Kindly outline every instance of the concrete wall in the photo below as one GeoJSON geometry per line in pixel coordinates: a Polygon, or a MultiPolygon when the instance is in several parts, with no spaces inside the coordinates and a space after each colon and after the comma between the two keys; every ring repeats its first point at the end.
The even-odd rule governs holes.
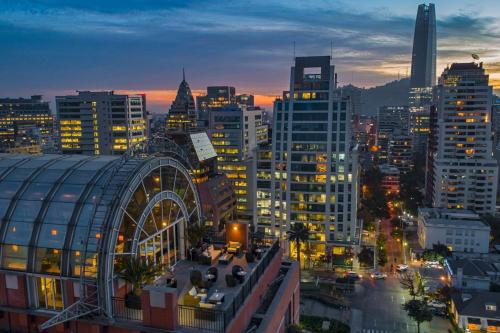
{"type": "Polygon", "coordinates": [[[281,266],[281,262],[284,249],[280,248],[254,288],[243,304],[235,315],[229,326],[226,330],[227,333],[240,333],[243,329],[247,327],[252,317],[259,307],[264,296],[267,290],[268,285],[274,280],[278,273],[281,266]]]}
{"type": "Polygon", "coordinates": [[[286,313],[290,311],[290,323],[294,324],[298,324],[300,320],[300,295],[299,272],[299,266],[298,262],[294,262],[290,267],[273,300],[258,329],[257,333],[285,333],[287,328],[285,320],[286,313]]]}

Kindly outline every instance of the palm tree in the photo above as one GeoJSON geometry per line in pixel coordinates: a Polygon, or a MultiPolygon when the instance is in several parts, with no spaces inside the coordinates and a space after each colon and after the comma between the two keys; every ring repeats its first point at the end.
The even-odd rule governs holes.
{"type": "MultiPolygon", "coordinates": [[[[299,260],[299,275],[300,273],[300,261],[301,243],[304,243],[309,240],[310,235],[310,231],[309,228],[302,223],[294,223],[291,227],[287,232],[287,239],[289,242],[293,242],[296,244],[297,258],[298,262],[299,260]]],[[[300,274],[299,277],[300,279],[300,274]]]]}
{"type": "Polygon", "coordinates": [[[152,283],[156,277],[161,271],[161,267],[160,267],[148,262],[143,258],[132,256],[124,259],[117,274],[119,278],[120,278],[131,284],[132,290],[126,297],[125,302],[128,307],[137,309],[141,309],[141,302],[140,297],[142,289],[142,286],[152,283]]]}

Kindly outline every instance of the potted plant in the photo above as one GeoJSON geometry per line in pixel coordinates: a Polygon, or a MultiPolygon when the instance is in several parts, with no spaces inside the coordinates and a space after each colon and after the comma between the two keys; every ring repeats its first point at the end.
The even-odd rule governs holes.
{"type": "Polygon", "coordinates": [[[198,250],[201,248],[204,236],[206,235],[208,230],[206,226],[202,224],[195,224],[191,226],[190,226],[187,231],[187,237],[189,244],[189,254],[192,261],[194,260],[198,260],[198,256],[197,255],[194,259],[193,257],[193,253],[197,253],[202,252],[198,250]]]}
{"type": "Polygon", "coordinates": [[[125,296],[125,306],[134,309],[141,309],[142,307],[140,296],[144,285],[152,283],[157,275],[161,272],[161,268],[151,263],[149,263],[143,258],[131,256],[125,259],[122,263],[118,273],[118,277],[126,281],[132,286],[132,290],[125,296]]]}

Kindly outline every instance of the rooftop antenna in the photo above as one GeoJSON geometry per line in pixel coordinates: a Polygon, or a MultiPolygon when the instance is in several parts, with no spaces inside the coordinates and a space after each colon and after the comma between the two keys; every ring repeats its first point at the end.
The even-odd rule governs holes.
{"type": "Polygon", "coordinates": [[[293,60],[295,60],[296,54],[296,43],[297,42],[293,41],[293,60]]]}
{"type": "Polygon", "coordinates": [[[397,78],[399,82],[400,79],[400,73],[398,70],[398,75],[397,78]]]}
{"type": "Polygon", "coordinates": [[[182,71],[183,77],[183,81],[185,81],[185,71],[183,66],[182,71]]]}
{"type": "Polygon", "coordinates": [[[331,40],[330,51],[330,59],[333,59],[333,40],[331,40]]]}

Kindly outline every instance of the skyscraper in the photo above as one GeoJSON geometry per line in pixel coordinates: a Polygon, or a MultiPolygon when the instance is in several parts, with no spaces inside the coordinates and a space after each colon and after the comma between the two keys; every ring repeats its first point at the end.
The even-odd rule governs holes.
{"type": "Polygon", "coordinates": [[[378,157],[380,163],[388,163],[388,158],[389,142],[393,135],[408,135],[409,119],[409,114],[408,107],[404,106],[383,106],[378,108],[377,121],[377,138],[376,144],[379,150],[378,157]]]}
{"type": "Polygon", "coordinates": [[[432,102],[432,88],[435,84],[436,74],[436,20],[434,4],[430,3],[429,5],[422,4],[418,6],[418,10],[416,19],[412,57],[411,75],[409,96],[410,124],[410,131],[413,137],[413,148],[415,153],[425,154],[429,130],[429,126],[430,106],[432,102]]]}
{"type": "MultiPolygon", "coordinates": [[[[351,110],[350,99],[342,95],[341,90],[337,89],[335,72],[329,56],[297,57],[291,70],[290,91],[283,93],[283,98],[276,101],[275,105],[272,138],[272,152],[268,147],[258,151],[257,200],[257,211],[256,222],[260,229],[266,233],[283,237],[294,223],[305,223],[311,230],[312,235],[309,244],[315,259],[322,255],[342,254],[349,251],[351,246],[359,244],[359,229],[356,212],[358,195],[356,149],[351,147],[351,110]],[[270,167],[270,172],[265,172],[265,166],[270,167]]],[[[291,248],[292,255],[296,252],[291,248]]]]}
{"type": "Polygon", "coordinates": [[[143,151],[147,136],[145,95],[138,94],[134,95],[128,95],[116,94],[112,91],[95,92],[87,91],[79,91],[78,95],[56,96],[57,119],[59,127],[61,152],[67,154],[102,155],[118,155],[130,151],[143,151]]]}
{"type": "Polygon", "coordinates": [[[411,75],[410,88],[432,87],[435,83],[436,73],[436,20],[434,4],[430,3],[429,5],[422,4],[418,6],[418,10],[416,19],[412,57],[411,75]]]}
{"type": "Polygon", "coordinates": [[[488,85],[489,78],[481,63],[455,63],[446,68],[440,78],[437,88],[437,107],[433,113],[431,136],[429,151],[428,178],[427,186],[432,186],[426,192],[432,195],[431,200],[434,207],[471,209],[480,214],[495,213],[498,172],[498,165],[492,154],[491,108],[492,98],[492,87],[488,85]]]}
{"type": "Polygon", "coordinates": [[[167,117],[166,128],[167,133],[179,131],[184,132],[190,129],[193,129],[197,127],[195,103],[191,90],[185,78],[184,69],[183,72],[183,79],[179,86],[175,100],[173,101],[167,117]]]}

